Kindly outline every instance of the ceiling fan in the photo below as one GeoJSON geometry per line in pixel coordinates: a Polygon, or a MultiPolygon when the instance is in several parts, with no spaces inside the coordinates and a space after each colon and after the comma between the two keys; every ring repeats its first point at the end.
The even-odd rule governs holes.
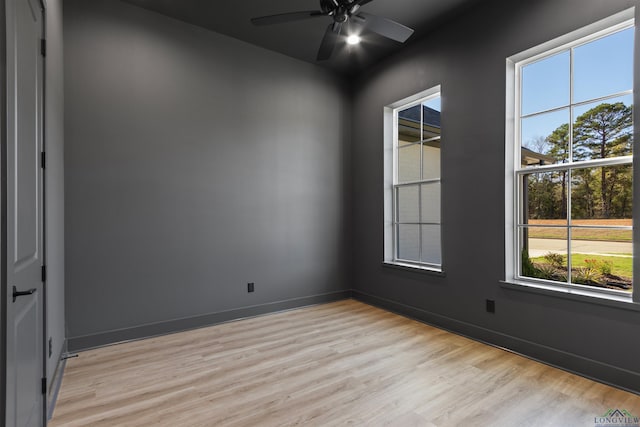
{"type": "Polygon", "coordinates": [[[403,43],[413,34],[414,30],[389,19],[359,11],[362,6],[374,0],[320,0],[320,10],[293,12],[253,18],[251,22],[255,25],[259,26],[276,24],[313,18],[327,16],[331,17],[333,21],[327,28],[319,48],[317,56],[318,61],[325,60],[330,58],[339,40],[343,25],[350,21],[358,24],[371,31],[393,40],[403,43]]]}

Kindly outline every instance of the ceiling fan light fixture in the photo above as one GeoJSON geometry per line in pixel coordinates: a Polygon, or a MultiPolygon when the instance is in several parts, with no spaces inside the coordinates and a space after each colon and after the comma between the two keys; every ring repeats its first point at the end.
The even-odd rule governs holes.
{"type": "Polygon", "coordinates": [[[374,0],[320,0],[320,10],[315,10],[284,13],[253,18],[251,20],[253,25],[261,26],[284,23],[322,17],[329,17],[334,21],[327,26],[319,48],[316,60],[321,61],[328,60],[332,55],[338,43],[344,41],[349,45],[358,45],[362,39],[356,34],[351,34],[345,40],[342,30],[350,28],[350,23],[354,23],[358,27],[403,44],[415,32],[410,28],[391,20],[364,12],[360,12],[360,8],[374,0]]]}
{"type": "Polygon", "coordinates": [[[352,45],[356,45],[360,43],[361,42],[361,38],[360,36],[356,34],[351,34],[353,35],[349,35],[346,40],[347,44],[352,45]]]}

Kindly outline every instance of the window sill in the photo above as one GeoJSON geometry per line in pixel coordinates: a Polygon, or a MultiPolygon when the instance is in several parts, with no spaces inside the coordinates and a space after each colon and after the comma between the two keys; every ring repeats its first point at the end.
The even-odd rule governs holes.
{"type": "Polygon", "coordinates": [[[588,303],[602,305],[622,309],[636,311],[640,311],[640,304],[633,302],[631,295],[627,296],[605,294],[586,290],[565,288],[557,286],[514,280],[504,281],[500,281],[500,286],[506,289],[540,294],[588,303]]]}
{"type": "Polygon", "coordinates": [[[388,268],[397,269],[401,270],[427,274],[441,277],[445,277],[446,275],[442,270],[431,267],[407,263],[388,261],[383,261],[382,266],[388,268]]]}

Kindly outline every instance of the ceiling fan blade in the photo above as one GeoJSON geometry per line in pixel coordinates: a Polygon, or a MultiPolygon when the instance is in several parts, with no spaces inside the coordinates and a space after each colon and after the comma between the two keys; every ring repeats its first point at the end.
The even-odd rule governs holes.
{"type": "Polygon", "coordinates": [[[360,8],[362,6],[369,3],[370,2],[374,0],[356,0],[350,4],[349,9],[349,14],[351,15],[356,13],[360,8]]]}
{"type": "Polygon", "coordinates": [[[360,1],[356,1],[355,4],[359,5],[357,6],[362,6],[374,0],[358,0],[360,1]]]}
{"type": "Polygon", "coordinates": [[[318,61],[326,60],[330,58],[338,41],[341,30],[342,24],[334,22],[328,26],[318,51],[317,58],[318,61]]]}
{"type": "Polygon", "coordinates": [[[320,16],[325,16],[325,13],[320,11],[302,11],[298,12],[294,12],[260,17],[250,19],[253,25],[259,26],[276,24],[289,22],[313,18],[320,16]]]}
{"type": "Polygon", "coordinates": [[[393,40],[403,43],[413,34],[414,30],[410,28],[389,19],[362,12],[350,18],[361,24],[367,29],[393,40]]]}

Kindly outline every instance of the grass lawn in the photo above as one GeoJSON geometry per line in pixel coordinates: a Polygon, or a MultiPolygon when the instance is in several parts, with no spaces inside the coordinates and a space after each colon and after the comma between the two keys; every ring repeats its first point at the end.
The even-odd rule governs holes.
{"type": "MultiPolygon", "coordinates": [[[[632,278],[632,265],[633,257],[609,256],[582,254],[578,253],[573,255],[572,260],[572,267],[586,267],[585,259],[596,260],[600,263],[604,261],[608,261],[612,263],[612,274],[621,277],[632,278]]],[[[539,264],[549,264],[544,257],[536,257],[532,259],[532,261],[539,264]]],[[[566,259],[565,264],[566,266],[566,259]]]]}
{"type": "MultiPolygon", "coordinates": [[[[572,238],[576,240],[586,240],[603,241],[626,242],[632,241],[632,230],[628,229],[592,228],[574,228],[572,232],[572,238]]],[[[535,227],[536,225],[555,226],[566,226],[566,221],[560,220],[529,220],[529,237],[534,238],[567,239],[566,228],[561,228],[535,227]]],[[[601,219],[593,219],[591,220],[574,220],[572,224],[596,227],[601,226],[632,227],[632,219],[611,219],[607,220],[601,219]]]]}
{"type": "MultiPolygon", "coordinates": [[[[572,236],[573,240],[613,241],[611,242],[628,242],[632,241],[632,230],[608,229],[573,229],[572,236]]],[[[529,238],[567,239],[567,234],[566,229],[552,228],[530,227],[529,230],[529,238]]]]}

